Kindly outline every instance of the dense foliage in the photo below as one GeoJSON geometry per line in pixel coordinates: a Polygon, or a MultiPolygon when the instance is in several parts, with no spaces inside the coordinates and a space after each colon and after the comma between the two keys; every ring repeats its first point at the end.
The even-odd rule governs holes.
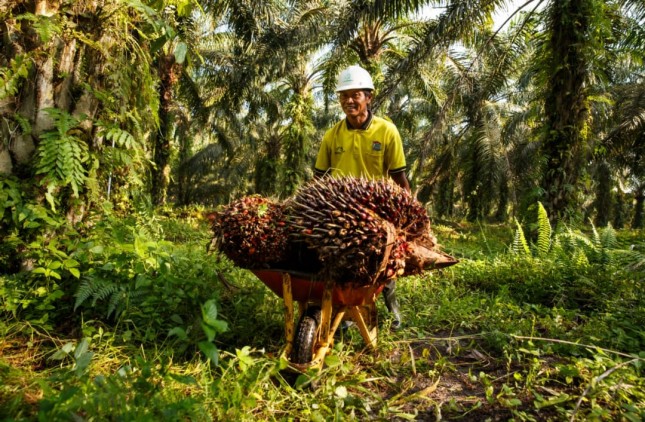
{"type": "Polygon", "coordinates": [[[641,227],[643,223],[643,65],[645,8],[639,0],[530,1],[509,12],[511,22],[494,32],[492,15],[510,6],[504,0],[450,0],[440,10],[434,2],[278,2],[214,2],[210,0],[69,2],[24,0],[3,3],[0,57],[0,171],[22,185],[29,201],[48,205],[79,221],[88,209],[106,198],[121,207],[154,204],[220,204],[248,193],[287,196],[311,176],[311,165],[322,132],[341,116],[333,91],[335,75],[341,67],[357,62],[371,71],[376,83],[375,111],[392,119],[403,134],[412,185],[439,216],[507,220],[509,215],[523,216],[530,205],[540,199],[554,218],[581,222],[593,217],[597,223],[641,227]]]}
{"type": "Polygon", "coordinates": [[[498,417],[522,420],[640,420],[645,418],[643,384],[645,247],[643,241],[645,194],[645,151],[643,57],[645,50],[645,6],[642,0],[559,0],[516,2],[496,0],[403,1],[17,0],[0,2],[0,419],[97,419],[150,420],[171,419],[222,420],[288,419],[295,413],[305,419],[498,417]],[[442,272],[405,278],[399,283],[407,327],[395,335],[383,330],[378,354],[365,354],[355,332],[337,343],[322,372],[289,379],[276,355],[282,343],[282,303],[250,274],[208,251],[207,213],[217,206],[251,194],[288,198],[308,179],[322,132],[343,116],[333,92],[335,76],[344,66],[359,63],[375,78],[374,111],[393,120],[403,136],[410,182],[433,223],[439,239],[462,263],[442,272]],[[510,20],[498,29],[494,14],[509,8],[510,20]]]}
{"type": "Polygon", "coordinates": [[[395,335],[388,332],[389,317],[381,301],[377,303],[382,317],[378,352],[366,352],[360,334],[351,329],[335,345],[322,372],[293,377],[276,355],[284,344],[283,306],[280,299],[248,272],[205,250],[209,240],[208,221],[199,209],[185,209],[175,214],[135,214],[121,219],[107,209],[88,231],[69,231],[45,242],[45,248],[27,244],[34,270],[0,277],[0,333],[0,417],[16,420],[112,417],[116,419],[283,420],[294,414],[312,419],[383,418],[449,418],[467,415],[478,420],[490,416],[523,420],[614,420],[624,418],[637,420],[645,415],[643,364],[645,305],[642,286],[645,257],[643,233],[586,227],[584,231],[566,228],[551,230],[547,215],[542,213],[535,228],[527,227],[434,224],[434,229],[448,251],[462,259],[459,265],[437,272],[398,280],[406,327],[395,335]]]}

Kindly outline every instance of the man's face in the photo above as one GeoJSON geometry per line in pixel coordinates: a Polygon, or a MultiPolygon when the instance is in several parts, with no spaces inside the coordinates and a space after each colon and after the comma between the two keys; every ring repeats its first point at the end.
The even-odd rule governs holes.
{"type": "Polygon", "coordinates": [[[348,90],[339,92],[338,95],[344,113],[349,117],[355,117],[367,114],[368,107],[371,102],[371,95],[362,90],[348,90]]]}

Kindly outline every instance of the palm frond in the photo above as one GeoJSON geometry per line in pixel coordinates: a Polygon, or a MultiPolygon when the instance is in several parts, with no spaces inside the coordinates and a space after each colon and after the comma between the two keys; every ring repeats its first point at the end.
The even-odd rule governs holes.
{"type": "Polygon", "coordinates": [[[427,26],[425,32],[421,34],[418,40],[411,45],[405,58],[389,69],[385,76],[386,84],[382,90],[374,99],[374,107],[378,108],[381,104],[391,93],[394,88],[404,82],[411,75],[414,68],[447,48],[452,41],[462,39],[472,34],[474,29],[482,26],[489,18],[495,7],[499,6],[503,2],[495,0],[486,0],[482,1],[472,0],[465,1],[452,1],[447,5],[446,10],[437,20],[436,24],[427,26]]]}

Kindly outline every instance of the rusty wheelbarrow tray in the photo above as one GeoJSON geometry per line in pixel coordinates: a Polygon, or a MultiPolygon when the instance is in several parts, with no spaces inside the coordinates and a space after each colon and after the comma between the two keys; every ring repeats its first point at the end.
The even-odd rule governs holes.
{"type": "Polygon", "coordinates": [[[373,349],[376,349],[378,328],[375,300],[384,288],[383,283],[357,287],[337,285],[333,280],[316,280],[312,274],[275,269],[251,270],[260,280],[276,294],[283,299],[285,316],[285,332],[286,344],[280,356],[288,361],[292,369],[303,372],[310,368],[322,369],[326,355],[332,347],[335,333],[344,319],[349,319],[355,322],[366,345],[373,349]],[[298,303],[297,325],[294,306],[294,302],[298,303]]]}

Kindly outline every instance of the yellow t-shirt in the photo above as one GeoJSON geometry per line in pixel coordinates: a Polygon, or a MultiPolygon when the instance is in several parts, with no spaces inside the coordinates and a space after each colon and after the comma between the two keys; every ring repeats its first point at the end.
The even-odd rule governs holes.
{"type": "Polygon", "coordinates": [[[332,176],[349,176],[375,178],[385,178],[389,174],[405,171],[406,165],[401,138],[396,126],[391,122],[371,114],[369,119],[363,127],[358,129],[351,128],[345,118],[325,133],[318,154],[315,166],[315,172],[320,175],[329,171],[332,176]]]}

